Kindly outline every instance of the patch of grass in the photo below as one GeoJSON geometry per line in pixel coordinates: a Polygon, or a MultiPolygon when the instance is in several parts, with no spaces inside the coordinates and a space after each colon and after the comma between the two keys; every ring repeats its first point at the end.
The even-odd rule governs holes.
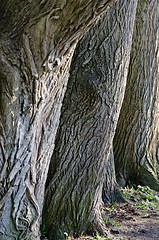
{"type": "Polygon", "coordinates": [[[111,238],[107,238],[104,236],[102,236],[97,233],[95,234],[97,235],[90,240],[104,240],[113,239],[111,238]]]}
{"type": "Polygon", "coordinates": [[[138,185],[136,191],[133,187],[129,188],[130,187],[121,188],[121,190],[123,194],[126,198],[126,199],[131,200],[129,201],[135,200],[134,208],[139,209],[154,209],[158,210],[159,208],[159,197],[156,195],[155,195],[154,191],[147,186],[142,186],[138,185]]]}
{"type": "Polygon", "coordinates": [[[113,225],[116,226],[121,226],[122,224],[118,222],[114,222],[113,225]]]}
{"type": "Polygon", "coordinates": [[[121,226],[121,223],[118,222],[114,220],[109,217],[106,219],[104,220],[106,221],[104,221],[106,225],[109,225],[110,224],[114,226],[121,226]]]}
{"type": "Polygon", "coordinates": [[[42,224],[40,227],[41,239],[42,237],[42,239],[46,237],[46,232],[47,234],[45,224],[42,224]]]}

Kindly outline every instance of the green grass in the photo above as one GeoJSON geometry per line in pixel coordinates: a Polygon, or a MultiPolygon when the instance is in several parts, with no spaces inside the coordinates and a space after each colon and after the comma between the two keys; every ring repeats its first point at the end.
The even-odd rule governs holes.
{"type": "Polygon", "coordinates": [[[42,224],[40,227],[40,231],[42,239],[43,238],[45,238],[47,231],[46,233],[46,229],[45,224],[42,224]]]}
{"type": "Polygon", "coordinates": [[[124,196],[130,201],[135,200],[136,198],[136,203],[134,204],[134,208],[139,209],[154,209],[159,210],[159,198],[154,192],[154,191],[147,186],[141,186],[139,185],[136,190],[133,187],[129,188],[130,187],[121,188],[121,190],[124,196]]]}

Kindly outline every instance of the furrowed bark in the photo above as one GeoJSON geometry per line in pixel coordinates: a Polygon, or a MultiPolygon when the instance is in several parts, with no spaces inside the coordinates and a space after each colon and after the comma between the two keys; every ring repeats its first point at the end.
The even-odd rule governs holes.
{"type": "Polygon", "coordinates": [[[137,3],[137,0],[131,1],[118,1],[103,18],[80,42],[73,57],[69,83],[63,103],[59,129],[56,137],[55,148],[51,161],[47,181],[43,214],[43,222],[46,226],[49,238],[52,239],[64,239],[64,232],[70,234],[79,234],[85,231],[97,231],[104,234],[107,232],[103,219],[102,204],[102,194],[103,182],[105,179],[106,169],[109,153],[113,138],[124,94],[127,76],[131,46],[133,28],[137,3]]]}
{"type": "Polygon", "coordinates": [[[0,215],[0,240],[18,239],[35,240],[40,239],[39,226],[41,220],[41,216],[44,194],[44,189],[50,160],[54,147],[55,136],[59,121],[60,111],[64,94],[66,89],[72,55],[77,42],[82,36],[96,21],[102,12],[104,12],[113,1],[53,1],[14,1],[8,0],[2,2],[2,6],[0,14],[1,23],[0,30],[0,98],[1,102],[0,117],[0,215]]]}
{"type": "Polygon", "coordinates": [[[133,39],[130,64],[125,96],[120,115],[114,140],[114,151],[116,170],[118,177],[118,182],[124,185],[130,181],[131,183],[138,184],[147,185],[154,189],[159,191],[159,157],[157,154],[157,134],[159,123],[159,113],[158,109],[159,97],[159,81],[157,57],[158,49],[157,30],[158,26],[157,7],[157,1],[154,0],[150,1],[146,1],[140,0],[138,4],[133,39]]]}
{"type": "Polygon", "coordinates": [[[2,78],[2,94],[3,104],[1,110],[1,142],[0,146],[1,162],[0,166],[1,170],[0,176],[1,180],[1,200],[0,235],[0,239],[40,239],[39,226],[44,194],[44,188],[49,164],[49,160],[53,152],[54,140],[60,114],[60,110],[61,104],[66,87],[68,76],[69,65],[71,60],[71,55],[73,51],[63,57],[60,62],[50,54],[48,61],[45,62],[46,67],[44,69],[43,75],[39,76],[36,71],[35,63],[32,58],[27,59],[27,54],[23,51],[30,51],[30,47],[26,49],[24,44],[21,52],[21,61],[20,66],[12,66],[8,60],[8,54],[5,58],[5,51],[2,52],[2,65],[5,69],[2,78]],[[32,72],[29,66],[33,67],[32,72]],[[6,200],[3,202],[4,196],[6,200]]]}

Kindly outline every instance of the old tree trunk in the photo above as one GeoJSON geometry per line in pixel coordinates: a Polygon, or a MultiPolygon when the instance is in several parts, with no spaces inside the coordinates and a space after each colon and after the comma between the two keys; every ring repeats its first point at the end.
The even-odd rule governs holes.
{"type": "Polygon", "coordinates": [[[159,191],[159,139],[157,140],[159,129],[159,79],[157,58],[158,50],[158,45],[157,32],[158,28],[157,5],[158,4],[156,0],[149,1],[139,1],[136,16],[132,45],[130,64],[126,90],[114,140],[114,152],[117,178],[120,184],[124,184],[129,182],[136,184],[147,185],[156,190],[159,191]]]}
{"type": "Polygon", "coordinates": [[[115,178],[112,142],[116,128],[119,114],[120,112],[120,117],[118,126],[114,141],[115,162],[118,175],[118,181],[122,173],[125,178],[125,182],[131,179],[129,175],[137,177],[136,183],[140,183],[148,185],[158,190],[158,169],[157,146],[158,108],[157,110],[158,96],[157,59],[157,20],[156,16],[157,12],[156,1],[139,1],[125,1],[121,3],[117,2],[95,27],[81,40],[73,57],[68,86],[63,103],[60,123],[55,142],[55,150],[52,157],[46,187],[46,191],[43,216],[43,220],[46,225],[48,234],[51,240],[55,235],[62,236],[64,232],[78,234],[83,231],[96,230],[103,233],[106,232],[103,221],[104,217],[102,210],[102,189],[103,189],[103,201],[112,201],[117,198],[118,191],[115,178]],[[140,153],[143,146],[146,146],[145,153],[141,162],[140,153]],[[128,167],[123,169],[125,175],[117,169],[119,165],[128,167]],[[125,84],[127,84],[121,114],[120,110],[125,90],[125,84]],[[134,113],[133,98],[138,103],[134,113]],[[120,151],[125,151],[125,160],[120,155],[120,151]],[[139,124],[137,128],[133,120],[135,116],[139,124]],[[131,130],[135,135],[133,139],[128,135],[131,130]],[[135,24],[133,26],[136,7],[137,4],[137,11],[135,24]],[[126,125],[127,119],[132,126],[126,125]],[[132,31],[133,33],[132,49],[131,47],[132,31]],[[131,150],[131,144],[137,146],[131,150]],[[131,50],[131,60],[129,63],[129,56],[131,50]],[[131,74],[134,74],[134,80],[131,79],[131,74]],[[133,152],[127,154],[125,150],[133,152]],[[124,113],[130,111],[128,116],[124,113]],[[121,136],[119,131],[124,132],[121,136]],[[149,158],[144,157],[146,153],[149,158]],[[138,147],[138,154],[135,154],[138,147]],[[149,164],[152,170],[148,169],[149,164]],[[127,139],[131,138],[131,143],[127,139]],[[149,179],[153,179],[152,184],[149,179]],[[132,157],[136,155],[135,159],[132,157]]]}
{"type": "Polygon", "coordinates": [[[44,194],[44,189],[50,160],[54,147],[54,141],[59,119],[61,106],[67,83],[69,67],[74,49],[77,42],[81,37],[95,22],[102,12],[104,12],[114,0],[83,1],[79,0],[76,1],[28,0],[1,0],[0,19],[0,128],[0,231],[0,240],[23,239],[37,240],[40,239],[39,226],[41,220],[41,216],[44,194]]]}
{"type": "MultiPolygon", "coordinates": [[[[59,127],[55,143],[55,149],[51,161],[48,175],[43,213],[43,221],[47,228],[49,239],[60,239],[64,236],[64,232],[71,234],[75,233],[79,234],[84,231],[97,231],[103,234],[106,233],[102,208],[102,193],[103,183],[106,179],[105,177],[107,169],[106,168],[114,134],[125,90],[127,76],[131,49],[132,36],[137,3],[137,0],[129,1],[120,1],[108,11],[95,27],[88,32],[80,42],[72,60],[69,83],[63,103],[59,127]]],[[[110,169],[110,172],[114,169],[110,169]]]]}

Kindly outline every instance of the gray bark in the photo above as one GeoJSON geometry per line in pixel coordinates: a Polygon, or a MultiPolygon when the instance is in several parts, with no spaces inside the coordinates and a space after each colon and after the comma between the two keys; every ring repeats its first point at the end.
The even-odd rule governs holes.
{"type": "Polygon", "coordinates": [[[118,177],[118,182],[124,185],[130,181],[131,183],[138,184],[147,185],[154,189],[159,191],[159,156],[157,156],[157,134],[159,123],[159,113],[158,109],[159,97],[159,81],[157,57],[158,49],[158,42],[157,37],[158,23],[157,8],[158,4],[156,0],[146,1],[140,0],[138,4],[137,13],[134,30],[130,64],[128,77],[126,91],[118,123],[114,141],[114,151],[116,170],[118,177]]]}
{"type": "Polygon", "coordinates": [[[17,239],[38,240],[40,237],[39,228],[43,203],[45,184],[50,160],[54,147],[55,136],[59,121],[60,111],[64,94],[66,89],[69,68],[73,52],[77,42],[82,36],[96,21],[102,12],[104,12],[113,1],[88,1],[55,1],[47,0],[41,1],[37,0],[27,1],[8,1],[1,1],[0,22],[0,101],[1,105],[0,112],[0,214],[0,240],[6,240],[17,239]]]}
{"type": "Polygon", "coordinates": [[[133,27],[134,23],[137,1],[118,1],[114,8],[113,6],[100,22],[80,41],[73,58],[68,87],[66,93],[63,103],[60,124],[56,138],[55,149],[51,161],[48,175],[43,213],[43,221],[46,226],[49,238],[52,239],[60,239],[64,238],[64,232],[71,234],[79,234],[84,231],[97,231],[104,234],[107,232],[103,219],[102,204],[102,190],[105,177],[108,158],[125,90],[131,47],[133,27]]]}

